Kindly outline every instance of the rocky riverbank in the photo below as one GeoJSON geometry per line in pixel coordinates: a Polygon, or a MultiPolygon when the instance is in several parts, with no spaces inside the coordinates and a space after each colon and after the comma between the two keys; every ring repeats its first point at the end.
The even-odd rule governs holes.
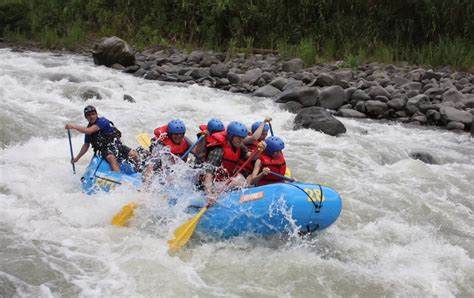
{"type": "Polygon", "coordinates": [[[189,54],[170,47],[156,46],[135,54],[117,39],[108,39],[95,48],[96,64],[104,64],[145,79],[190,84],[198,84],[231,92],[244,93],[260,97],[269,97],[286,109],[297,114],[295,121],[295,128],[306,127],[322,130],[332,135],[344,132],[345,128],[325,114],[326,109],[341,117],[387,119],[415,125],[436,125],[451,130],[471,130],[474,114],[474,74],[462,72],[454,72],[448,67],[433,70],[405,64],[398,65],[374,63],[361,65],[354,69],[345,68],[343,61],[332,64],[320,64],[306,68],[301,59],[284,60],[277,54],[257,54],[249,56],[242,54],[232,56],[222,53],[194,51],[189,54]],[[115,58],[107,60],[105,53],[118,52],[109,50],[111,46],[119,46],[121,55],[114,54],[115,58]]]}
{"type": "Polygon", "coordinates": [[[341,62],[306,67],[301,59],[285,60],[276,53],[250,55],[195,51],[188,53],[166,46],[155,46],[135,54],[126,43],[118,38],[112,37],[103,40],[95,46],[93,52],[94,62],[99,65],[105,65],[147,79],[201,85],[237,93],[243,93],[259,97],[269,97],[291,112],[296,113],[295,128],[312,128],[333,135],[345,132],[345,128],[333,115],[344,117],[386,119],[414,125],[430,125],[443,127],[450,130],[469,131],[474,135],[474,74],[454,71],[447,67],[436,69],[426,69],[406,64],[398,65],[374,63],[361,65],[356,68],[348,68],[341,62]]]}

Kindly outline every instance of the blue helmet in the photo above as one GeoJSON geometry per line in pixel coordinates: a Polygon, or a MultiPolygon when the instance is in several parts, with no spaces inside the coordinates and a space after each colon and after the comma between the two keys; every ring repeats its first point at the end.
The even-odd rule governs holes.
{"type": "Polygon", "coordinates": [[[207,125],[207,128],[210,134],[217,132],[224,131],[225,129],[224,125],[222,121],[216,118],[212,118],[208,121],[207,125]]]}
{"type": "Polygon", "coordinates": [[[266,144],[265,153],[267,153],[269,155],[273,155],[274,152],[283,150],[285,147],[285,145],[283,141],[278,137],[274,136],[270,136],[265,140],[266,144]]]}
{"type": "Polygon", "coordinates": [[[183,134],[186,132],[186,128],[184,122],[178,119],[175,119],[168,122],[168,126],[167,133],[170,134],[183,134]]]}
{"type": "MultiPolygon", "coordinates": [[[[255,132],[258,128],[262,122],[260,121],[258,121],[254,123],[251,127],[252,134],[255,133],[255,132]]],[[[265,124],[263,128],[263,132],[267,132],[269,129],[269,125],[267,124],[265,124]]]]}
{"type": "Polygon", "coordinates": [[[245,137],[248,135],[248,131],[245,125],[239,122],[234,121],[234,122],[229,123],[229,124],[227,127],[227,140],[230,142],[234,136],[245,137]]]}

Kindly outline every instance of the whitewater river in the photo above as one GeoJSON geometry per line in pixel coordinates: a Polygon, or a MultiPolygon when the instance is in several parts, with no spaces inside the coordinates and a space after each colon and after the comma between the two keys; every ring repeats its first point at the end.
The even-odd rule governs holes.
{"type": "MultiPolygon", "coordinates": [[[[260,297],[383,296],[409,296],[472,297],[474,293],[474,142],[468,134],[458,134],[442,130],[410,128],[377,122],[341,119],[348,132],[338,138],[310,130],[292,131],[294,115],[282,110],[270,100],[237,95],[197,86],[182,87],[144,80],[103,67],[94,66],[91,57],[15,52],[0,48],[0,297],[21,296],[53,297],[64,296],[256,296],[260,297]],[[159,196],[123,189],[113,193],[88,196],[81,192],[80,178],[92,155],[91,151],[76,164],[77,174],[73,175],[69,159],[69,145],[64,125],[70,121],[86,125],[82,110],[86,104],[78,95],[89,89],[99,92],[104,99],[86,102],[96,106],[100,114],[112,120],[122,132],[124,144],[136,147],[135,136],[142,131],[151,133],[152,129],[176,117],[183,119],[191,136],[197,132],[197,126],[215,115],[227,122],[237,120],[249,125],[267,115],[273,117],[273,131],[285,140],[287,161],[297,179],[307,182],[322,182],[337,190],[343,198],[343,208],[340,218],[333,226],[308,239],[293,234],[275,239],[261,239],[249,236],[222,241],[210,240],[194,240],[179,254],[171,256],[167,253],[167,241],[176,227],[186,219],[185,214],[178,214],[163,222],[155,214],[167,209],[159,196]],[[128,228],[117,228],[110,224],[111,218],[130,200],[144,201],[128,228]],[[410,152],[429,152],[439,164],[431,165],[409,158],[410,152]],[[123,94],[134,96],[136,103],[123,101],[123,94]]],[[[74,130],[72,141],[77,154],[84,138],[74,130]]]]}

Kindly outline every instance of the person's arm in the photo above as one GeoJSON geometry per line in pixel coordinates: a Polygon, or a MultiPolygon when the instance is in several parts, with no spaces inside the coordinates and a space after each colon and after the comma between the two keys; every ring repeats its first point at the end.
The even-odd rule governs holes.
{"type": "Polygon", "coordinates": [[[76,155],[77,156],[70,161],[73,163],[75,163],[80,160],[81,157],[88,151],[90,144],[88,143],[84,143],[81,148],[79,153],[76,155]]]}
{"type": "Polygon", "coordinates": [[[195,146],[191,152],[197,158],[201,160],[204,156],[206,151],[206,143],[205,139],[208,135],[209,137],[209,132],[206,130],[198,134],[201,136],[205,135],[204,136],[204,138],[200,140],[196,146],[195,146]]]}
{"type": "Polygon", "coordinates": [[[247,182],[248,180],[248,184],[253,185],[257,184],[263,177],[269,174],[270,170],[268,167],[264,167],[261,173],[260,170],[262,166],[261,161],[259,158],[255,163],[254,168],[252,174],[248,177],[247,182]]]}
{"type": "MultiPolygon", "coordinates": [[[[254,157],[253,160],[259,159],[258,158],[259,156],[262,151],[266,148],[266,144],[265,141],[260,141],[257,146],[257,153],[254,157]]],[[[253,152],[254,151],[250,151],[247,147],[243,145],[241,148],[242,148],[242,156],[245,157],[241,159],[245,160],[248,159],[253,152]]]]}
{"type": "Polygon", "coordinates": [[[244,140],[244,144],[250,144],[256,141],[260,138],[262,133],[263,133],[263,129],[266,123],[268,123],[273,119],[269,117],[266,117],[262,123],[261,122],[259,126],[257,129],[251,136],[247,136],[244,140]]]}
{"type": "Polygon", "coordinates": [[[68,123],[67,125],[66,123],[65,129],[74,129],[82,133],[89,135],[94,133],[100,130],[99,126],[95,124],[89,127],[86,127],[82,126],[72,123],[68,123]]]}

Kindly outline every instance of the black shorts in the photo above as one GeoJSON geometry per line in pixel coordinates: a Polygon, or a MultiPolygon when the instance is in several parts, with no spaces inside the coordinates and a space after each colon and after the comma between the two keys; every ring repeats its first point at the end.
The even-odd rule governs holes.
{"type": "Polygon", "coordinates": [[[101,155],[105,160],[108,155],[112,154],[119,160],[117,161],[122,161],[127,159],[129,154],[131,150],[132,149],[122,144],[121,141],[117,140],[115,142],[111,143],[108,144],[101,148],[100,151],[101,155]]]}

